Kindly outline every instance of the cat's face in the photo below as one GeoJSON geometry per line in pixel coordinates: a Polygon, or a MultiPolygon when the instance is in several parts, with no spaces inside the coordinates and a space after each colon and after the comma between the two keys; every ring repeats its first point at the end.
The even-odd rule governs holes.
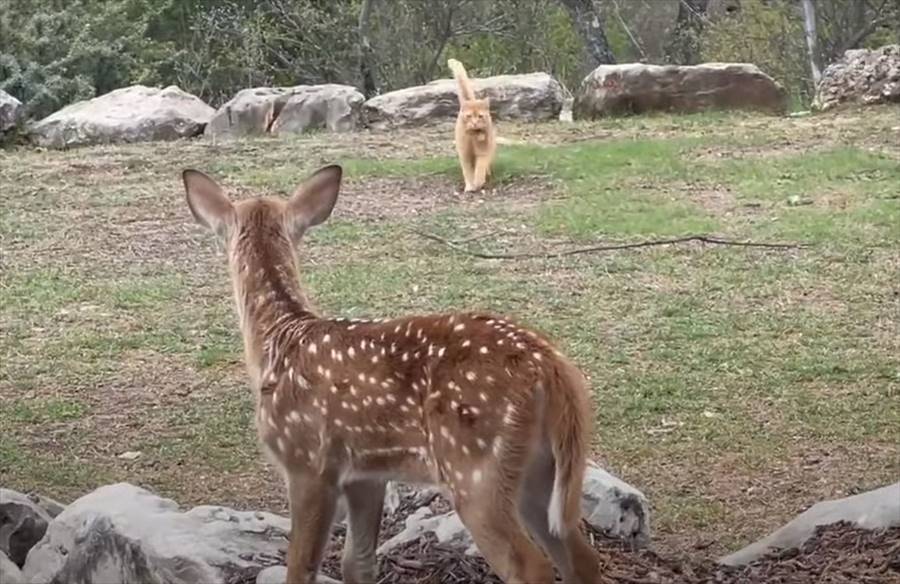
{"type": "Polygon", "coordinates": [[[462,108],[461,113],[465,129],[468,131],[479,131],[487,129],[491,121],[490,114],[490,105],[487,99],[472,100],[465,103],[462,108]]]}

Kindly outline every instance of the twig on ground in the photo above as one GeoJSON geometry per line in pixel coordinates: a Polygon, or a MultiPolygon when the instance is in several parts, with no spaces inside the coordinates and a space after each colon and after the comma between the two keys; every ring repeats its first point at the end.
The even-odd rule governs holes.
{"type": "Polygon", "coordinates": [[[678,244],[690,242],[699,242],[713,245],[777,249],[794,249],[808,247],[805,243],[776,243],[728,240],[706,235],[692,235],[674,238],[650,240],[630,243],[606,245],[597,245],[554,252],[536,253],[498,253],[482,252],[470,249],[461,244],[469,240],[459,242],[451,241],[432,233],[411,229],[412,233],[441,244],[463,254],[482,259],[549,259],[595,252],[613,251],[678,244]]]}

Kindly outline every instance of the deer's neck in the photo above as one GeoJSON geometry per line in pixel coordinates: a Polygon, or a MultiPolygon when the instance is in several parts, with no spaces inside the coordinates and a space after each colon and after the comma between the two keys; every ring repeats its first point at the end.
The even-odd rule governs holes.
{"type": "Polygon", "coordinates": [[[289,245],[278,246],[268,245],[243,245],[238,244],[232,253],[231,264],[234,293],[244,344],[245,358],[253,387],[258,388],[273,346],[301,339],[309,325],[318,315],[307,299],[299,283],[299,276],[294,255],[289,245]]]}

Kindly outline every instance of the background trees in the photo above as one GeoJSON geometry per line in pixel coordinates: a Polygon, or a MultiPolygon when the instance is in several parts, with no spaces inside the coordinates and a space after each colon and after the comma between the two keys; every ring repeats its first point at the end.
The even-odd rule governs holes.
{"type": "Polygon", "coordinates": [[[176,84],[218,106],[241,88],[255,85],[336,82],[356,85],[369,95],[446,76],[444,61],[449,55],[462,59],[476,75],[547,70],[572,90],[596,64],[635,61],[686,64],[712,60],[752,61],[784,83],[799,104],[810,99],[814,71],[823,69],[849,48],[900,42],[900,0],[225,0],[0,0],[0,87],[24,101],[32,115],[43,116],[71,102],[131,84],[176,84]]]}

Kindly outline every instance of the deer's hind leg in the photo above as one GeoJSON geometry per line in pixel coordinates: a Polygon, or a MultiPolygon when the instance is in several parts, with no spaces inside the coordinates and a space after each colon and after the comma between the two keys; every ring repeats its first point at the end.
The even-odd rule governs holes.
{"type": "Polygon", "coordinates": [[[554,580],[553,566],[542,551],[529,537],[517,514],[514,498],[509,498],[504,495],[490,492],[492,488],[471,493],[470,496],[455,496],[456,507],[464,524],[471,533],[478,548],[496,574],[508,584],[552,584],[554,580]]]}
{"type": "Polygon", "coordinates": [[[518,492],[524,479],[525,465],[530,448],[534,413],[523,409],[516,413],[511,405],[501,424],[499,419],[471,423],[462,421],[452,408],[442,416],[437,411],[430,421],[436,430],[433,447],[445,483],[453,495],[454,504],[462,521],[472,535],[476,545],[496,574],[508,584],[551,584],[555,581],[552,563],[537,544],[530,538],[518,512],[518,492]]]}
{"type": "Polygon", "coordinates": [[[519,492],[518,505],[521,515],[531,534],[549,554],[560,573],[564,584],[592,584],[597,581],[600,562],[599,554],[589,545],[581,531],[576,527],[566,534],[559,536],[552,533],[549,527],[548,511],[555,477],[555,461],[549,444],[545,441],[535,451],[527,466],[521,491],[519,492]]]}

